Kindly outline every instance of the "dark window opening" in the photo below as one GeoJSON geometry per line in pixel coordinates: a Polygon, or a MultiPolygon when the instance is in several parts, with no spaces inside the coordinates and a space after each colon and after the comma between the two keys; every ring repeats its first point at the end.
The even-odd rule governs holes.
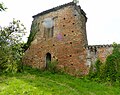
{"type": "Polygon", "coordinates": [[[65,27],[65,25],[62,26],[65,27]]]}
{"type": "Polygon", "coordinates": [[[66,36],[66,34],[63,35],[66,36]]]}
{"type": "Polygon", "coordinates": [[[97,54],[97,51],[96,46],[94,52],[95,50],[95,54],[97,54]]]}
{"type": "Polygon", "coordinates": [[[74,32],[73,30],[72,32],[74,32]]]}
{"type": "Polygon", "coordinates": [[[46,67],[47,69],[51,61],[51,55],[52,54],[48,53],[46,55],[46,67]]]}
{"type": "Polygon", "coordinates": [[[64,19],[65,21],[65,18],[64,19]]]}
{"type": "Polygon", "coordinates": [[[77,16],[75,13],[74,16],[77,16]]]}
{"type": "Polygon", "coordinates": [[[55,46],[54,43],[53,46],[55,46]]]}
{"type": "Polygon", "coordinates": [[[72,57],[72,55],[69,56],[72,57]]]}
{"type": "Polygon", "coordinates": [[[75,24],[74,22],[73,25],[75,24]]]}
{"type": "Polygon", "coordinates": [[[72,42],[69,43],[72,44],[72,42]]]}

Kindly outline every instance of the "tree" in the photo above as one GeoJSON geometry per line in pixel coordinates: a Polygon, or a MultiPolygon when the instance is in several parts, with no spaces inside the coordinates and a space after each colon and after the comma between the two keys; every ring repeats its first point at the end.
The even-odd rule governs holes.
{"type": "Polygon", "coordinates": [[[22,47],[24,46],[22,45],[24,45],[22,41],[21,41],[23,36],[24,36],[26,32],[25,31],[26,29],[23,24],[21,24],[19,20],[17,20],[13,19],[13,20],[10,24],[9,26],[5,27],[1,27],[0,30],[0,70],[3,71],[10,71],[15,72],[21,69],[18,67],[22,67],[19,65],[21,65],[21,61],[23,53],[23,51],[24,51],[22,47]]]}
{"type": "Polygon", "coordinates": [[[0,11],[5,11],[7,9],[4,5],[4,3],[0,3],[0,11]]]}

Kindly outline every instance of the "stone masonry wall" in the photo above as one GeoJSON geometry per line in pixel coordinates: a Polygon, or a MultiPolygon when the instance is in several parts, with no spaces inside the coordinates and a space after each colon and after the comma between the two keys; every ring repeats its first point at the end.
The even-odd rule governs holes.
{"type": "MultiPolygon", "coordinates": [[[[31,66],[36,68],[45,69],[46,67],[46,54],[49,53],[50,53],[52,58],[51,57],[52,62],[53,60],[57,60],[58,62],[58,68],[72,75],[77,75],[77,76],[86,74],[88,73],[88,69],[86,65],[86,57],[87,55],[85,46],[87,46],[86,27],[86,18],[81,9],[75,5],[70,5],[65,7],[64,7],[56,11],[53,11],[43,15],[34,17],[34,19],[32,25],[36,25],[36,29],[37,33],[29,48],[25,53],[25,55],[23,59],[23,63],[31,66]],[[44,27],[42,23],[45,18],[55,18],[54,21],[54,32],[53,37],[48,39],[44,38],[44,27]]],[[[32,33],[32,30],[31,31],[32,33]]]]}
{"type": "Polygon", "coordinates": [[[97,59],[99,59],[103,62],[105,62],[106,59],[108,55],[110,55],[112,53],[113,49],[112,45],[97,45],[93,46],[88,46],[86,47],[87,55],[87,65],[90,66],[90,65],[95,63],[97,59]]]}

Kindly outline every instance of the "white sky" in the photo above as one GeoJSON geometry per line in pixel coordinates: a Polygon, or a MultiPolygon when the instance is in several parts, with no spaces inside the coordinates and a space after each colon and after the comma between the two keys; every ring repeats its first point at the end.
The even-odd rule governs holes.
{"type": "MultiPolygon", "coordinates": [[[[120,43],[120,6],[120,0],[79,0],[79,4],[81,7],[86,13],[88,18],[87,25],[87,33],[88,43],[91,44],[97,44],[95,45],[102,44],[111,44],[114,42],[120,43]]],[[[2,1],[7,8],[8,8],[6,12],[1,12],[0,15],[0,25],[2,26],[9,25],[9,22],[11,22],[13,18],[21,20],[23,23],[27,28],[28,33],[29,33],[31,24],[33,19],[32,18],[33,15],[37,15],[36,14],[46,10],[57,6],[66,3],[73,1],[71,0],[0,0],[1,3],[2,1]]]]}

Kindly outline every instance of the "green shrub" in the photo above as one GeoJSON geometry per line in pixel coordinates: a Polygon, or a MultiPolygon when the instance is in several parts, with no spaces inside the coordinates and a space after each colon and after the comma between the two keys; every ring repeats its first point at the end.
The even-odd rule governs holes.
{"type": "Polygon", "coordinates": [[[57,71],[57,67],[58,61],[54,60],[55,61],[48,61],[47,64],[46,70],[51,71],[49,72],[56,73],[57,71]]]}
{"type": "Polygon", "coordinates": [[[96,80],[97,79],[97,81],[100,75],[100,70],[102,64],[103,64],[98,58],[97,60],[94,65],[93,63],[90,68],[89,75],[88,74],[89,79],[94,79],[96,80]],[[95,78],[96,78],[96,79],[95,79],[95,78]]]}
{"type": "Polygon", "coordinates": [[[114,44],[113,45],[113,49],[114,47],[113,52],[113,53],[107,57],[105,63],[100,62],[100,60],[97,60],[93,66],[93,64],[91,65],[89,73],[88,78],[94,80],[107,82],[111,83],[111,84],[116,82],[120,82],[120,45],[114,44]]]}
{"type": "Polygon", "coordinates": [[[36,34],[38,30],[38,26],[37,23],[33,23],[31,27],[31,30],[29,35],[28,40],[24,47],[26,51],[28,49],[31,44],[32,40],[33,41],[36,34]]]}
{"type": "Polygon", "coordinates": [[[105,75],[104,73],[104,77],[108,80],[112,82],[116,82],[114,81],[119,80],[120,76],[120,49],[119,51],[120,47],[120,46],[115,44],[113,47],[114,47],[113,53],[107,57],[105,66],[104,71],[105,75]]]}
{"type": "Polygon", "coordinates": [[[25,31],[26,29],[22,23],[21,24],[19,20],[12,19],[14,20],[11,23],[10,21],[10,25],[6,27],[1,27],[0,30],[0,72],[16,72],[21,70],[21,62],[22,64],[21,60],[24,53],[24,52],[23,48],[22,48],[24,44],[21,40],[23,36],[24,36],[26,32],[25,31]]]}

